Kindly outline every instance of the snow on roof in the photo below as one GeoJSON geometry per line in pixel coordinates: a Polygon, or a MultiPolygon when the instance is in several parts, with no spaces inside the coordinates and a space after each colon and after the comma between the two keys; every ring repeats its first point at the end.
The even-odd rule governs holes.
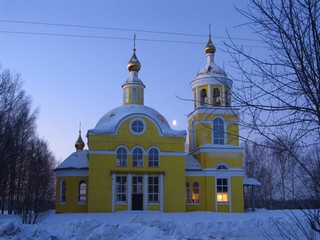
{"type": "Polygon", "coordinates": [[[74,152],[61,163],[55,170],[68,169],[84,169],[89,167],[88,160],[88,152],[87,150],[83,150],[83,151],[74,152]]]}
{"type": "Polygon", "coordinates": [[[185,137],[187,134],[185,130],[175,130],[170,127],[167,121],[160,113],[153,109],[149,107],[141,105],[133,104],[128,105],[124,105],[111,110],[102,117],[98,122],[94,129],[88,130],[88,134],[112,134],[116,133],[118,129],[122,122],[130,117],[135,117],[139,116],[146,117],[152,121],[156,126],[159,130],[161,135],[168,136],[181,137],[185,137]]]}
{"type": "Polygon", "coordinates": [[[244,177],[243,181],[243,185],[253,185],[260,186],[261,184],[259,181],[253,178],[244,177]]]}
{"type": "Polygon", "coordinates": [[[187,155],[185,159],[185,169],[188,170],[201,170],[201,166],[198,160],[192,155],[187,155]]]}

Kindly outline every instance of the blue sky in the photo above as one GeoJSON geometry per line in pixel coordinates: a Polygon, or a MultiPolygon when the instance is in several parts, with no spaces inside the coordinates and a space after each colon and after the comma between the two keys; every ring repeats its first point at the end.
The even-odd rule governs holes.
{"type": "MultiPolygon", "coordinates": [[[[234,38],[244,38],[249,40],[236,40],[236,43],[249,49],[253,46],[259,46],[259,42],[252,42],[257,38],[247,27],[237,27],[247,21],[235,10],[235,6],[246,9],[247,0],[203,0],[197,1],[183,0],[146,1],[148,0],[124,1],[87,1],[71,0],[67,1],[31,0],[27,1],[9,0],[0,0],[0,62],[3,67],[21,73],[24,83],[23,87],[33,99],[33,107],[40,109],[37,123],[39,136],[47,140],[58,161],[62,160],[75,150],[74,143],[78,135],[79,122],[82,122],[82,135],[86,143],[86,133],[88,129],[94,128],[99,119],[112,108],[122,105],[122,85],[128,77],[127,64],[132,54],[134,32],[137,36],[137,54],[142,66],[139,76],[146,86],[145,93],[145,105],[152,107],[164,115],[170,123],[177,121],[176,129],[187,129],[187,114],[194,110],[191,102],[178,100],[177,96],[188,99],[192,97],[190,83],[195,77],[197,72],[206,62],[204,47],[207,41],[208,25],[211,24],[213,40],[218,49],[215,56],[215,62],[233,78],[239,77],[235,69],[230,66],[230,57],[224,50],[223,42],[228,33],[234,38]],[[94,26],[125,29],[134,29],[125,31],[106,29],[96,29],[27,24],[7,22],[2,20],[94,26]],[[36,34],[6,33],[4,31],[32,33],[97,36],[106,38],[47,36],[36,34]],[[205,36],[182,36],[137,31],[140,30],[192,34],[205,36]],[[178,43],[160,42],[169,41],[197,42],[195,43],[178,43]],[[144,41],[140,39],[160,40],[162,41],[144,41]]],[[[261,49],[253,47],[251,51],[261,51],[261,49]]]]}

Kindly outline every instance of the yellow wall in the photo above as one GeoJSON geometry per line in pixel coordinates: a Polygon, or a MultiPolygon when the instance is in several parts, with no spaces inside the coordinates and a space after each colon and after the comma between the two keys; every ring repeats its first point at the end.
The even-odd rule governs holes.
{"type": "MultiPolygon", "coordinates": [[[[185,157],[180,153],[184,153],[185,137],[165,137],[159,136],[159,132],[155,125],[149,119],[142,117],[138,117],[146,122],[146,131],[140,135],[133,134],[130,130],[130,123],[134,118],[128,119],[121,123],[116,135],[98,135],[90,134],[88,137],[90,150],[109,151],[109,154],[90,154],[89,158],[90,192],[90,201],[88,207],[88,212],[97,212],[101,211],[112,212],[112,179],[111,175],[113,171],[117,175],[126,175],[130,172],[132,175],[145,174],[154,174],[159,175],[159,171],[164,173],[164,191],[163,202],[164,211],[185,211],[184,198],[185,166],[185,157]],[[131,150],[138,145],[144,149],[144,165],[140,167],[133,167],[131,150]],[[120,146],[124,146],[128,148],[128,162],[127,166],[116,166],[116,158],[115,149],[120,146]],[[148,167],[148,157],[146,152],[151,147],[158,147],[160,151],[159,167],[148,167]],[[179,153],[180,155],[174,155],[170,156],[170,152],[173,153],[179,153]],[[163,156],[162,153],[169,154],[169,156],[163,156]]],[[[128,210],[127,204],[115,204],[115,211],[128,210]]],[[[159,206],[150,203],[147,208],[159,210],[159,206]]]]}
{"type": "Polygon", "coordinates": [[[89,200],[88,188],[89,184],[88,177],[81,177],[73,176],[71,177],[57,177],[56,184],[56,211],[57,213],[64,212],[87,212],[87,204],[89,200]],[[78,192],[79,182],[82,180],[86,181],[87,185],[87,199],[86,204],[80,203],[78,201],[78,192]],[[66,182],[66,200],[64,203],[60,203],[60,184],[64,179],[66,182]]]}
{"type": "Polygon", "coordinates": [[[243,186],[243,177],[237,177],[235,176],[231,178],[232,189],[231,187],[232,192],[231,197],[232,195],[232,212],[244,212],[244,205],[243,186]]]}

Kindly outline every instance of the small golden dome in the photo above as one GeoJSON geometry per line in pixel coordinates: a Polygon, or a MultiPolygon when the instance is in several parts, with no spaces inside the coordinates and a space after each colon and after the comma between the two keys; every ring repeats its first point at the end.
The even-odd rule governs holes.
{"type": "Polygon", "coordinates": [[[85,144],[81,137],[81,131],[79,131],[79,136],[76,142],[75,143],[75,147],[77,151],[80,151],[84,149],[85,144]]]}
{"type": "Polygon", "coordinates": [[[212,42],[211,38],[211,34],[209,34],[209,39],[207,45],[205,46],[205,50],[206,54],[211,53],[215,53],[216,49],[216,48],[212,42]]]}
{"type": "Polygon", "coordinates": [[[141,66],[141,65],[135,53],[136,49],[134,48],[132,57],[131,58],[128,63],[127,68],[130,72],[133,71],[139,72],[138,71],[140,70],[141,66]]]}

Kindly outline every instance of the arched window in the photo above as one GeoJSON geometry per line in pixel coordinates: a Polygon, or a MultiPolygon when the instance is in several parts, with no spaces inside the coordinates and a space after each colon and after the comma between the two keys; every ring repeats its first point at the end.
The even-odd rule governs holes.
{"type": "Polygon", "coordinates": [[[187,203],[191,202],[190,190],[190,186],[189,182],[186,182],[185,185],[185,200],[187,203]]]}
{"type": "Polygon", "coordinates": [[[134,149],[133,152],[133,166],[138,167],[139,167],[143,166],[143,150],[139,147],[138,147],[134,149]]]}
{"type": "Polygon", "coordinates": [[[199,191],[200,193],[200,187],[198,182],[194,182],[192,186],[192,202],[197,203],[201,202],[200,201],[200,196],[199,191]]]}
{"type": "Polygon", "coordinates": [[[132,90],[132,101],[133,103],[137,102],[137,88],[134,87],[132,90]]]}
{"type": "Polygon", "coordinates": [[[87,186],[86,181],[82,180],[79,182],[78,193],[78,202],[81,203],[86,203],[87,193],[87,186]]]}
{"type": "Polygon", "coordinates": [[[213,93],[213,105],[215,106],[219,106],[221,105],[220,90],[218,88],[214,88],[213,93]]]}
{"type": "Polygon", "coordinates": [[[200,101],[200,106],[205,106],[206,104],[206,98],[207,96],[206,89],[202,89],[200,93],[200,98],[201,96],[200,101]]]}
{"type": "Polygon", "coordinates": [[[216,169],[219,170],[228,170],[228,166],[224,163],[221,163],[217,165],[216,169]]]}
{"type": "Polygon", "coordinates": [[[129,101],[129,88],[126,88],[125,91],[125,102],[128,103],[129,101]]]}
{"type": "Polygon", "coordinates": [[[225,144],[225,135],[224,124],[224,120],[220,118],[215,118],[213,121],[213,144],[218,144],[222,145],[225,144]]]}
{"type": "Polygon", "coordinates": [[[119,147],[116,152],[116,166],[127,166],[127,149],[123,147],[119,147]]]}
{"type": "Polygon", "coordinates": [[[152,148],[149,150],[148,157],[148,166],[151,167],[158,167],[159,165],[159,152],[157,148],[152,148]]]}
{"type": "Polygon", "coordinates": [[[62,180],[60,183],[60,202],[65,203],[66,201],[66,184],[65,180],[62,180]]]}
{"type": "Polygon", "coordinates": [[[196,97],[196,90],[194,93],[194,107],[195,109],[197,107],[196,100],[197,102],[196,97]]]}

